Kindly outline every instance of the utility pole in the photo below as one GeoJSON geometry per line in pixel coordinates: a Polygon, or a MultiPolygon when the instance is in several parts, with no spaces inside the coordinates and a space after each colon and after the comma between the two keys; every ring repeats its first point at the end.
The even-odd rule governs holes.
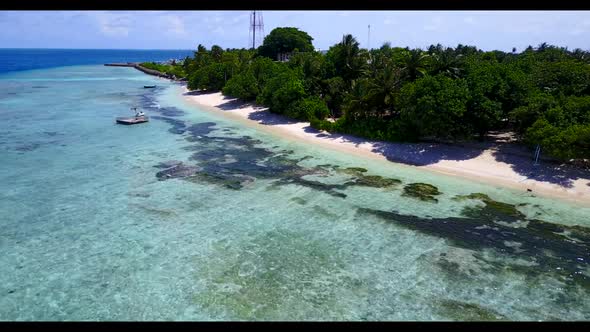
{"type": "Polygon", "coordinates": [[[255,30],[256,22],[256,11],[253,11],[253,21],[254,23],[253,28],[254,26],[253,31],[253,41],[252,48],[255,49],[255,42],[256,28],[255,30]]]}
{"type": "Polygon", "coordinates": [[[537,145],[535,151],[534,157],[535,159],[534,166],[535,166],[539,165],[538,161],[540,156],[541,148],[541,146],[539,145],[537,145]]]}

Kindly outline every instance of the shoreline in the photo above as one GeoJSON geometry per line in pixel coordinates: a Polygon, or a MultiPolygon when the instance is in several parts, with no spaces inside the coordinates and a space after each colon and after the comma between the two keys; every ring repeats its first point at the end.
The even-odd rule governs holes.
{"type": "Polygon", "coordinates": [[[515,145],[503,144],[492,144],[485,147],[475,148],[433,143],[401,143],[373,141],[351,135],[323,132],[310,127],[308,122],[298,121],[268,112],[266,108],[225,96],[220,92],[211,92],[189,91],[186,85],[182,85],[181,97],[190,104],[205,110],[240,122],[246,125],[280,137],[316,145],[365,158],[386,161],[407,167],[412,167],[431,172],[453,176],[481,183],[526,192],[532,189],[532,194],[571,202],[590,208],[590,173],[577,169],[543,162],[538,166],[533,166],[531,160],[520,153],[510,151],[515,145]]]}

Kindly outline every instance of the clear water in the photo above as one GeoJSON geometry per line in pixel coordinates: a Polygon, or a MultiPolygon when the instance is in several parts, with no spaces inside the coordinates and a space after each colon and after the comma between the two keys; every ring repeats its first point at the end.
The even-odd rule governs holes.
{"type": "Polygon", "coordinates": [[[181,87],[128,68],[93,66],[75,66],[1,74],[0,83],[0,320],[543,320],[588,320],[590,316],[590,229],[590,209],[385,162],[369,160],[275,137],[188,105],[178,95],[181,87]],[[381,189],[358,184],[363,174],[341,170],[347,167],[364,167],[368,173],[402,181],[381,189]],[[130,114],[129,107],[140,105],[152,119],[149,123],[135,126],[114,125],[114,117],[130,114]],[[415,182],[431,184],[442,193],[424,201],[403,193],[415,182]],[[481,199],[456,199],[457,195],[483,193],[499,203],[486,210],[481,199]],[[183,161],[187,169],[154,167],[171,160],[183,161]],[[157,89],[142,89],[146,84],[157,84],[157,89]]]}

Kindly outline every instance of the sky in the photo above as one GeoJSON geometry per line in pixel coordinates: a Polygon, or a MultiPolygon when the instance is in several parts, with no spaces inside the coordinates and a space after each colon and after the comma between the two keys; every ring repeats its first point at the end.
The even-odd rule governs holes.
{"type": "MultiPolygon", "coordinates": [[[[277,27],[297,27],[313,37],[313,43],[316,49],[325,50],[342,39],[343,35],[349,33],[356,37],[362,47],[376,48],[389,41],[393,46],[426,48],[430,45],[439,43],[444,46],[473,45],[485,51],[494,50],[511,51],[514,46],[519,52],[530,45],[536,46],[544,42],[572,49],[579,48],[590,51],[590,11],[423,11],[262,11],[265,35],[277,27]]],[[[250,12],[246,11],[0,11],[0,48],[87,48],[110,49],[195,49],[199,43],[209,47],[216,44],[226,48],[252,47],[249,29],[250,12]]]]}

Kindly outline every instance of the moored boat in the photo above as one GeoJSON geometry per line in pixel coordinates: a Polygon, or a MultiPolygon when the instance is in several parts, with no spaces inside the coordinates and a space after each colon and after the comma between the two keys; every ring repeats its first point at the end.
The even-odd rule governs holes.
{"type": "Polygon", "coordinates": [[[142,111],[137,111],[137,107],[135,107],[131,109],[135,111],[135,116],[131,117],[117,117],[116,119],[116,123],[120,124],[129,125],[137,124],[147,122],[149,121],[149,117],[145,115],[142,111]]]}
{"type": "Polygon", "coordinates": [[[142,123],[147,122],[149,121],[149,117],[145,116],[141,116],[143,117],[120,117],[116,118],[116,123],[120,124],[129,125],[142,123]]]}

